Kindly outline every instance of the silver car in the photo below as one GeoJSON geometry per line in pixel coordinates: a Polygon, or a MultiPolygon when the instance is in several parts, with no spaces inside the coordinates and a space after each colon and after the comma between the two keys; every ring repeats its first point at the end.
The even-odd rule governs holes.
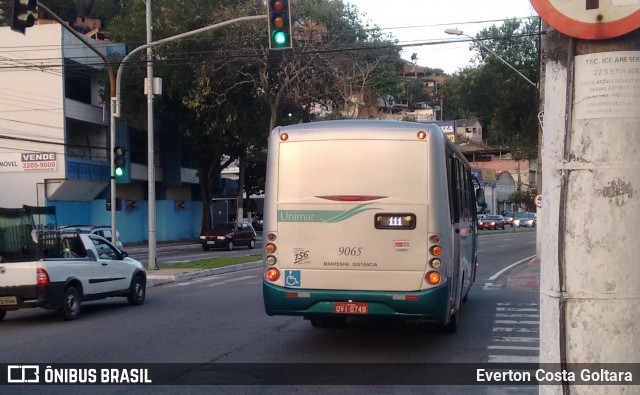
{"type": "MultiPolygon", "coordinates": [[[[67,233],[95,234],[103,237],[109,241],[113,240],[112,239],[112,234],[110,226],[104,226],[82,225],[70,225],[66,226],[61,226],[57,229],[62,232],[67,233]]],[[[123,252],[123,244],[120,239],[120,234],[118,230],[116,230],[116,241],[115,246],[123,252]]]]}

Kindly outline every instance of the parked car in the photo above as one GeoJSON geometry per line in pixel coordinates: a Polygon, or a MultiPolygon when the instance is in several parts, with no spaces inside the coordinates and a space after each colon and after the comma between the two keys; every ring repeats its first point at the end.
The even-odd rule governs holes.
{"type": "Polygon", "coordinates": [[[203,250],[208,250],[211,248],[221,247],[231,251],[237,246],[246,245],[250,249],[254,249],[257,238],[257,234],[253,227],[248,223],[244,222],[239,225],[233,222],[227,222],[225,223],[219,223],[215,224],[212,230],[201,234],[200,239],[203,250]]]}
{"type": "Polygon", "coordinates": [[[487,215],[486,217],[478,222],[478,229],[505,229],[506,222],[503,216],[497,215],[487,215]]]}
{"type": "MultiPolygon", "coordinates": [[[[95,234],[101,236],[110,241],[112,240],[111,226],[104,226],[82,225],[69,225],[58,227],[58,230],[63,233],[74,233],[91,234],[95,234]]],[[[116,247],[122,251],[124,250],[123,244],[120,239],[120,233],[116,228],[116,247]]]]}

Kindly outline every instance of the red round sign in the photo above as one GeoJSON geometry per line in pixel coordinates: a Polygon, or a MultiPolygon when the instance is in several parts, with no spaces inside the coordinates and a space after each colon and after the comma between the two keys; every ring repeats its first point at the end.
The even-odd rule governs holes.
{"type": "Polygon", "coordinates": [[[569,36],[585,39],[606,39],[620,36],[630,32],[640,27],[640,3],[636,0],[529,0],[542,19],[555,29],[569,36]]]}

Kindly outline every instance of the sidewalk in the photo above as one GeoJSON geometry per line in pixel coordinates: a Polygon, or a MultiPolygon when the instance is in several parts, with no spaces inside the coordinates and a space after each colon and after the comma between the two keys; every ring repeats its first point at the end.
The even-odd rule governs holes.
{"type": "Polygon", "coordinates": [[[522,269],[518,270],[516,274],[512,276],[507,276],[506,283],[507,287],[516,288],[535,289],[539,289],[540,283],[540,257],[535,257],[525,265],[522,269]]]}

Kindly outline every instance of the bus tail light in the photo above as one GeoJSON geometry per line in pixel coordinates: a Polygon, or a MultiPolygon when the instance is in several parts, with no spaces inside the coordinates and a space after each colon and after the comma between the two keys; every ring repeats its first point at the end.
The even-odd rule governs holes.
{"type": "Polygon", "coordinates": [[[277,261],[277,258],[274,256],[270,255],[266,257],[266,263],[271,266],[275,265],[277,261]]]}
{"type": "Polygon", "coordinates": [[[435,256],[441,256],[442,254],[442,247],[438,246],[439,245],[435,245],[430,248],[430,253],[435,256]]]}
{"type": "Polygon", "coordinates": [[[417,136],[419,140],[423,140],[426,139],[427,133],[423,131],[419,131],[417,134],[417,136]]]}
{"type": "Polygon", "coordinates": [[[268,243],[265,248],[265,249],[268,254],[272,254],[275,253],[276,249],[276,245],[272,243],[268,243]]]}
{"type": "Polygon", "coordinates": [[[435,258],[430,261],[431,268],[437,269],[441,267],[442,263],[440,259],[436,258],[435,258]]]}
{"type": "Polygon", "coordinates": [[[280,274],[278,270],[274,268],[272,268],[267,271],[267,276],[268,280],[273,282],[279,279],[280,274]]]}
{"type": "Polygon", "coordinates": [[[432,271],[430,272],[428,272],[426,276],[426,279],[429,284],[435,285],[439,283],[441,279],[440,275],[438,272],[432,271]]]}

